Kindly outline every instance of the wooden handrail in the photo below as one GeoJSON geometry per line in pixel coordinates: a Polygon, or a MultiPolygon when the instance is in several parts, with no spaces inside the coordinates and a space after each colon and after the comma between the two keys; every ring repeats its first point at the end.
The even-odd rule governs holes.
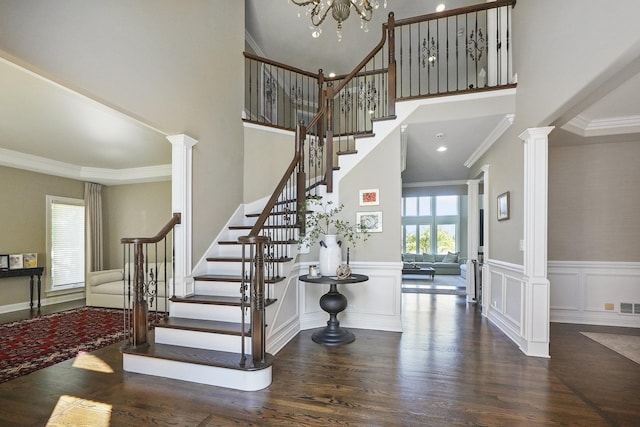
{"type": "MultiPolygon", "coordinates": [[[[387,36],[387,23],[382,23],[382,36],[381,40],[363,60],[355,66],[351,73],[347,74],[341,84],[334,88],[334,94],[338,94],[353,78],[384,46],[386,42],[387,36]]],[[[392,15],[393,11],[389,14],[392,15]]]]}
{"type": "Polygon", "coordinates": [[[272,209],[275,205],[282,191],[285,187],[289,179],[298,165],[300,158],[300,153],[296,152],[290,164],[271,196],[261,214],[252,228],[249,234],[250,237],[258,236],[263,226],[270,214],[272,209]]]}
{"type": "Polygon", "coordinates": [[[492,9],[510,5],[515,6],[517,0],[499,0],[490,2],[458,8],[445,11],[432,13],[404,19],[396,20],[395,23],[396,27],[407,25],[414,24],[431,20],[469,13],[477,11],[492,9]]]}
{"type": "Polygon", "coordinates": [[[315,73],[303,70],[293,66],[289,65],[253,54],[247,52],[243,52],[244,57],[250,59],[265,63],[271,65],[290,71],[305,75],[312,78],[319,79],[319,73],[315,73]]]}
{"type": "Polygon", "coordinates": [[[174,226],[181,223],[181,213],[174,213],[171,219],[155,236],[147,238],[134,237],[126,238],[121,238],[121,244],[132,243],[156,243],[160,241],[165,238],[168,233],[172,230],[174,226]]]}

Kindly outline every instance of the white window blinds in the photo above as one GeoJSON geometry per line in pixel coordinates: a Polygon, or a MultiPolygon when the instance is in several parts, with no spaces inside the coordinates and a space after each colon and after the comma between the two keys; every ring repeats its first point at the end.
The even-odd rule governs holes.
{"type": "Polygon", "coordinates": [[[85,278],[84,270],[85,265],[84,256],[85,243],[84,238],[84,204],[82,199],[57,198],[48,196],[49,218],[49,261],[51,276],[51,290],[58,290],[64,288],[83,286],[85,278]]]}

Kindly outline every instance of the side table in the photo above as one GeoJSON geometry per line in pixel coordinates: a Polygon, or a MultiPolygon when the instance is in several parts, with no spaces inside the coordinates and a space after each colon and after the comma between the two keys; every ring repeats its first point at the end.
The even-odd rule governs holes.
{"type": "Polygon", "coordinates": [[[349,331],[340,327],[340,323],[337,318],[337,314],[343,311],[347,308],[348,304],[347,298],[337,290],[337,284],[349,284],[365,282],[369,279],[368,276],[359,274],[352,274],[348,279],[339,279],[335,276],[331,276],[311,277],[307,275],[300,276],[299,280],[304,282],[318,284],[330,284],[330,290],[320,298],[320,307],[329,314],[329,319],[326,327],[314,332],[312,336],[312,340],[317,343],[330,346],[336,346],[350,343],[355,340],[355,335],[349,331]]]}
{"type": "Polygon", "coordinates": [[[38,295],[37,306],[40,310],[41,302],[41,277],[44,271],[44,267],[36,267],[32,268],[19,269],[7,270],[0,270],[0,278],[16,277],[25,276],[30,276],[30,308],[33,309],[34,289],[34,276],[38,277],[37,278],[37,289],[38,295]]]}

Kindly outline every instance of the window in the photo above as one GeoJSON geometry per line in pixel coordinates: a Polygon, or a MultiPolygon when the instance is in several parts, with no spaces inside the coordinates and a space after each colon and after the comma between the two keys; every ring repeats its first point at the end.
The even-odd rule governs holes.
{"type": "Polygon", "coordinates": [[[456,224],[443,224],[438,226],[437,245],[437,254],[445,254],[448,252],[456,252],[456,224]]]}
{"type": "Polygon", "coordinates": [[[459,237],[458,232],[460,224],[460,196],[435,196],[405,197],[402,204],[403,208],[402,226],[403,232],[403,253],[421,253],[444,254],[457,251],[459,237]]]}
{"type": "Polygon", "coordinates": [[[50,268],[48,290],[54,291],[84,286],[85,274],[85,265],[84,254],[85,250],[84,229],[84,201],[80,199],[75,199],[53,196],[47,196],[47,257],[50,268]]]}

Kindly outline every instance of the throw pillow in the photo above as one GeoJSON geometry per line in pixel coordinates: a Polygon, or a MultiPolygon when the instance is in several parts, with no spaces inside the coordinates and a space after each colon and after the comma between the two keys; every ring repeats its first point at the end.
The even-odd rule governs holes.
{"type": "Polygon", "coordinates": [[[431,254],[423,253],[423,260],[426,262],[435,262],[435,258],[434,254],[431,254]]]}
{"type": "Polygon", "coordinates": [[[402,256],[402,261],[407,262],[415,262],[415,254],[407,253],[403,253],[402,256]]]}
{"type": "Polygon", "coordinates": [[[444,257],[442,262],[449,263],[457,263],[458,259],[459,252],[454,253],[448,252],[444,257]]]}

